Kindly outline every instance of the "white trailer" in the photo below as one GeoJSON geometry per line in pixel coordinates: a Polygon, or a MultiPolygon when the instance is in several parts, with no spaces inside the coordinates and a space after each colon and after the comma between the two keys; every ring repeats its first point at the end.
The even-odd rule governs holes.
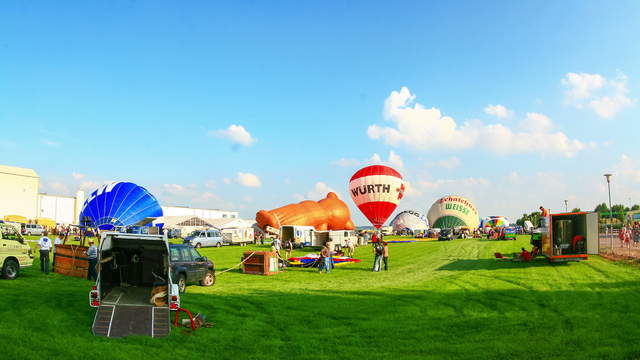
{"type": "Polygon", "coordinates": [[[254,230],[253,228],[230,228],[221,230],[224,243],[230,245],[237,245],[244,246],[255,243],[254,230]]]}

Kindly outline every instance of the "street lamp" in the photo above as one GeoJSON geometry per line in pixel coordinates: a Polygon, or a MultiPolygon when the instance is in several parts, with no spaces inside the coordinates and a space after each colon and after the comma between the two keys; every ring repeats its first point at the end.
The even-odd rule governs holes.
{"type": "Polygon", "coordinates": [[[565,205],[565,212],[568,212],[568,200],[565,199],[564,201],[565,205]]]}
{"type": "Polygon", "coordinates": [[[613,226],[612,217],[613,219],[612,213],[611,196],[610,185],[612,174],[606,173],[608,174],[603,174],[606,179],[608,186],[609,207],[610,221],[610,229],[611,243],[613,239],[613,226]]]}

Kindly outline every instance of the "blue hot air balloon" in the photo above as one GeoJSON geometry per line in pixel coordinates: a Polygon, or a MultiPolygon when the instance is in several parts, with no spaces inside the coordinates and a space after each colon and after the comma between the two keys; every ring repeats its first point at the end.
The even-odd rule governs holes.
{"type": "Polygon", "coordinates": [[[151,220],[162,216],[163,212],[156,198],[144,188],[133,183],[127,182],[113,182],[113,183],[102,186],[93,192],[84,203],[80,216],[80,220],[88,218],[92,220],[89,226],[98,228],[102,230],[111,230],[116,226],[145,225],[149,225],[151,220]]]}

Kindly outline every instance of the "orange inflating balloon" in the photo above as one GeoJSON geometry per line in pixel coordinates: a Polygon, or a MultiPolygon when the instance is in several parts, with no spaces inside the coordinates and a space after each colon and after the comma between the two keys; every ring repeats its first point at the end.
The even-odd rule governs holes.
{"type": "Polygon", "coordinates": [[[261,229],[266,229],[266,225],[278,229],[283,225],[313,226],[317,231],[330,230],[354,230],[355,226],[351,219],[349,208],[335,193],[329,192],[326,198],[317,202],[308,200],[295,204],[289,204],[285,206],[268,211],[264,210],[259,211],[256,215],[256,221],[261,229]]]}

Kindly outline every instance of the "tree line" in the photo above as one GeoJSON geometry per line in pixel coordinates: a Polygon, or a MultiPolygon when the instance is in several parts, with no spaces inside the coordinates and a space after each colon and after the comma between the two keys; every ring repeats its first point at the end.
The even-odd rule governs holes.
{"type": "MultiPolygon", "coordinates": [[[[640,210],[640,205],[638,204],[634,205],[630,207],[620,204],[616,204],[611,207],[612,210],[611,215],[622,223],[624,220],[627,212],[632,211],[640,210]]],[[[524,226],[525,221],[531,221],[534,227],[538,227],[540,224],[540,211],[536,211],[529,214],[523,214],[521,218],[517,219],[516,224],[522,226],[524,226]]],[[[609,208],[606,203],[601,203],[595,207],[594,211],[599,213],[601,217],[602,216],[609,216],[610,212],[609,208]]],[[[579,208],[573,208],[570,212],[580,212],[583,211],[579,208]]]]}

